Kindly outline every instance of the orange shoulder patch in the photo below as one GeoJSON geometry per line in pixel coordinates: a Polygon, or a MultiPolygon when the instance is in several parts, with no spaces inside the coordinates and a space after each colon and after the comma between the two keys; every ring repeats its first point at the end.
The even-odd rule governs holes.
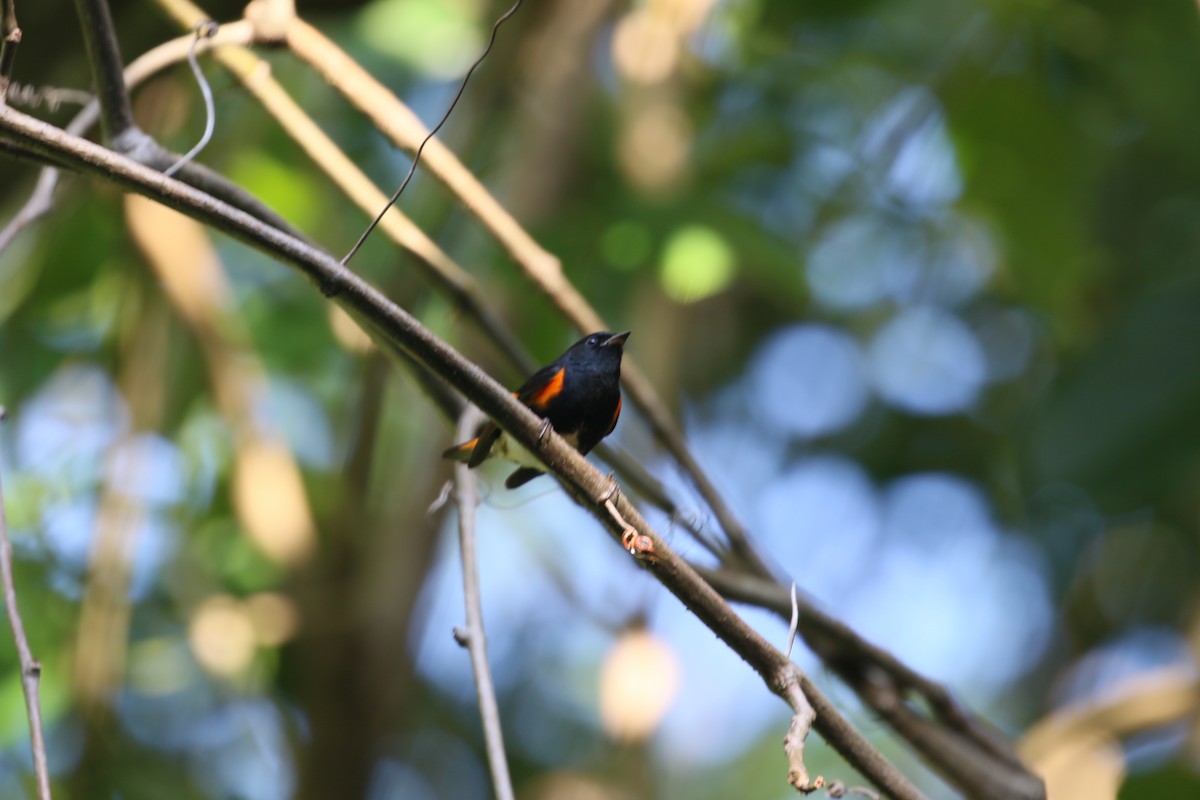
{"type": "Polygon", "coordinates": [[[609,427],[605,434],[605,436],[612,433],[616,426],[622,409],[622,399],[620,394],[618,394],[618,402],[614,411],[612,419],[609,427]]]}
{"type": "Polygon", "coordinates": [[[537,388],[528,396],[528,405],[535,410],[542,410],[562,392],[565,378],[565,368],[560,368],[544,385],[537,388]]]}

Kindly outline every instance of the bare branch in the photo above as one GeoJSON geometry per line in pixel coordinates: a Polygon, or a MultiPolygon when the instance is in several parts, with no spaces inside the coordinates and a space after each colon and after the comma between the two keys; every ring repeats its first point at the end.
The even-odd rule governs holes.
{"type": "Polygon", "coordinates": [[[729,570],[696,567],[697,571],[727,599],[767,608],[786,621],[792,616],[793,601],[799,612],[797,630],[817,655],[862,698],[871,710],[883,718],[945,777],[971,796],[1012,800],[1045,797],[1043,782],[1027,769],[1006,740],[989,725],[964,711],[944,688],[906,666],[892,654],[869,643],[844,624],[825,613],[803,594],[791,595],[788,589],[770,580],[729,570]],[[933,713],[931,719],[906,701],[910,691],[920,695],[933,713]]]}
{"type": "Polygon", "coordinates": [[[100,106],[102,127],[105,140],[113,143],[119,150],[126,150],[120,143],[131,135],[138,137],[145,135],[137,129],[124,79],[124,67],[109,7],[107,0],[76,0],[75,4],[80,23],[100,106]]]}
{"type": "MultiPolygon", "coordinates": [[[[8,107],[0,110],[0,128],[34,152],[57,159],[163,203],[255,247],[300,270],[314,281],[321,291],[359,319],[369,331],[399,345],[412,357],[470,398],[484,412],[541,459],[572,496],[619,538],[623,532],[599,501],[612,483],[555,432],[542,436],[543,421],[494,380],[333,257],[187,185],[161,175],[128,158],[64,132],[8,107]]],[[[720,596],[650,528],[634,506],[619,494],[614,505],[632,528],[653,545],[655,559],[642,561],[693,613],[757,671],[773,692],[784,698],[798,669],[734,612],[720,596]]],[[[818,714],[814,727],[861,772],[886,793],[903,799],[923,797],[921,793],[860,736],[806,677],[795,678],[818,714]]]]}
{"type": "Polygon", "coordinates": [[[803,758],[805,741],[817,715],[797,683],[788,691],[787,698],[795,713],[784,741],[784,748],[788,766],[788,782],[801,793],[807,794],[824,787],[824,779],[820,776],[811,780],[803,758]]]}
{"type": "MultiPolygon", "coordinates": [[[[3,595],[9,623],[17,649],[21,673],[21,680],[30,728],[31,746],[39,800],[50,800],[51,794],[39,698],[39,688],[41,664],[33,658],[19,611],[13,574],[12,551],[7,529],[2,486],[0,486],[0,580],[3,584],[3,595]]],[[[0,425],[5,420],[6,414],[4,407],[0,407],[0,425]]]]}
{"type": "MultiPolygon", "coordinates": [[[[235,43],[250,43],[254,33],[248,22],[240,21],[221,27],[215,37],[196,42],[194,35],[184,36],[159,45],[133,61],[125,71],[126,86],[133,88],[161,70],[186,58],[195,41],[195,52],[203,52],[214,47],[235,43]]],[[[266,223],[295,235],[300,236],[287,222],[258,200],[202,165],[188,162],[179,172],[180,179],[252,215],[266,223]]],[[[0,253],[8,246],[19,232],[50,210],[59,175],[57,166],[49,166],[43,170],[34,193],[26,204],[0,233],[0,253]]],[[[144,135],[142,140],[149,145],[138,149],[142,163],[165,169],[179,161],[178,157],[159,147],[144,135]]],[[[80,136],[95,125],[100,116],[100,106],[92,99],[68,125],[65,131],[80,136]]]]}
{"type": "MultiPolygon", "coordinates": [[[[489,767],[497,800],[513,800],[514,796],[506,758],[498,706],[487,657],[487,649],[478,578],[475,535],[475,512],[478,501],[475,476],[465,463],[455,464],[456,503],[458,510],[458,524],[464,586],[464,599],[466,618],[465,643],[472,663],[489,767]]],[[[471,406],[462,416],[458,427],[459,439],[469,438],[483,416],[471,406]]]]}
{"type": "MultiPolygon", "coordinates": [[[[271,75],[266,63],[248,48],[231,46],[218,49],[215,55],[326,174],[361,209],[370,214],[387,201],[381,190],[345,155],[271,75]]],[[[529,374],[538,367],[514,333],[485,301],[474,278],[399,210],[393,208],[381,218],[384,234],[413,254],[426,279],[446,295],[474,323],[521,374],[529,374]]],[[[595,451],[600,458],[617,470],[632,489],[692,534],[701,545],[720,558],[725,552],[683,513],[659,481],[637,461],[603,443],[595,451]]],[[[185,0],[159,0],[179,23],[193,25],[204,16],[203,11],[185,0]]],[[[245,27],[245,40],[266,38],[271,42],[280,25],[284,30],[291,20],[287,12],[271,17],[271,29],[263,31],[256,12],[253,33],[245,27]]],[[[448,404],[437,390],[432,395],[451,421],[457,419],[462,406],[456,399],[448,404]]],[[[427,390],[432,385],[420,374],[421,366],[408,362],[427,390]]],[[[221,35],[234,26],[249,26],[246,20],[221,27],[221,35]]],[[[151,58],[158,48],[135,61],[131,68],[151,58]]]]}
{"type": "Polygon", "coordinates": [[[5,104],[15,60],[15,55],[22,38],[22,32],[18,23],[15,11],[15,0],[4,0],[3,15],[0,19],[0,105],[5,104]]]}
{"type": "Polygon", "coordinates": [[[53,195],[58,182],[59,170],[53,167],[43,167],[33,192],[25,204],[0,232],[0,255],[4,252],[21,231],[46,214],[53,206],[53,195]]]}
{"type": "MultiPolygon", "coordinates": [[[[390,91],[313,27],[296,17],[288,28],[287,43],[290,50],[324,77],[399,147],[413,151],[424,142],[424,167],[447,186],[474,213],[530,279],[581,332],[588,332],[610,328],[563,274],[560,261],[537,243],[469,170],[437,138],[432,139],[418,117],[390,91]]],[[[771,574],[765,562],[752,546],[748,534],[691,453],[648,377],[626,356],[621,378],[631,402],[645,415],[655,435],[691,479],[726,534],[737,556],[757,574],[771,574]]]]}

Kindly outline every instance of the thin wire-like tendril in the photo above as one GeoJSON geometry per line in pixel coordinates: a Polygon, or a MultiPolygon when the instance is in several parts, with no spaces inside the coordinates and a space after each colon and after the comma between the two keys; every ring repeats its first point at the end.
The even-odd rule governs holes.
{"type": "Polygon", "coordinates": [[[499,27],[516,12],[522,4],[522,0],[518,0],[493,24],[488,44],[482,53],[468,69],[450,105],[435,127],[429,132],[419,145],[406,175],[399,187],[375,218],[365,230],[351,249],[341,260],[342,265],[348,264],[380,222],[389,209],[394,205],[413,177],[425,146],[437,133],[446,122],[464,93],[467,83],[475,70],[489,54],[495,43],[499,27]]]}
{"type": "Polygon", "coordinates": [[[177,161],[164,171],[164,175],[170,177],[202,151],[211,139],[215,128],[215,107],[211,89],[200,68],[196,56],[196,47],[201,39],[209,39],[216,35],[219,27],[215,21],[207,20],[196,25],[195,34],[188,53],[187,60],[200,88],[204,100],[206,121],[204,133],[198,142],[177,161]]]}

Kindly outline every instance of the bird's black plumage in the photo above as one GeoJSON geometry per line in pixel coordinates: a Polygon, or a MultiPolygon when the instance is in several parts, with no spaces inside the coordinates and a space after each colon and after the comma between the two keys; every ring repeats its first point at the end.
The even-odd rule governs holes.
{"type": "MultiPolygon", "coordinates": [[[[603,332],[593,333],[577,342],[558,358],[532,375],[514,394],[518,399],[547,420],[555,431],[566,438],[583,454],[587,453],[615,428],[621,410],[620,367],[624,344],[629,335],[628,331],[618,334],[603,332]]],[[[489,457],[499,455],[522,465],[505,481],[508,488],[514,488],[543,473],[533,457],[517,445],[493,422],[488,421],[475,439],[446,450],[443,457],[466,462],[472,469],[489,457]]]]}

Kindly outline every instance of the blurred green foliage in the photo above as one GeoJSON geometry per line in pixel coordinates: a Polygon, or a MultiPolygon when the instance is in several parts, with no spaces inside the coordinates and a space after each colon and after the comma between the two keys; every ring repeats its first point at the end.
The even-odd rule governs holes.
{"type": "MultiPolygon", "coordinates": [[[[966,697],[1016,733],[1057,704],[1106,685],[1078,666],[1107,651],[1151,666],[1200,643],[1200,357],[1200,37],[1196,2],[1027,2],[726,0],[677,38],[678,58],[662,80],[644,81],[617,54],[623,24],[661,3],[611,4],[578,31],[571,0],[527,4],[506,27],[442,136],[547,248],[615,329],[633,328],[630,350],[693,432],[730,431],[779,473],[822,454],[846,458],[880,487],[918,473],[951,473],[980,488],[995,512],[998,535],[1029,553],[1050,603],[1050,642],[1004,684],[966,697]],[[869,373],[881,330],[907,310],[937,307],[978,341],[989,373],[952,412],[923,413],[869,380],[871,399],[851,424],[804,437],[765,429],[751,375],[765,340],[799,321],[828,327],[856,343],[869,373]]],[[[0,399],[14,417],[4,431],[6,509],[17,552],[22,611],[38,658],[57,787],[70,797],[484,797],[488,792],[470,687],[452,694],[418,663],[437,587],[427,582],[445,542],[424,512],[449,472],[435,460],[450,431],[403,373],[341,346],[319,293],[286,268],[219,236],[214,243],[233,290],[232,309],[271,387],[252,412],[294,447],[316,526],[316,555],[301,566],[275,563],[247,536],[231,489],[241,430],[223,415],[202,342],[171,307],[129,235],[118,191],[88,178],[65,177],[53,211],[0,256],[0,399]],[[146,566],[133,566],[124,671],[102,702],[84,697],[77,654],[85,598],[111,446],[130,432],[160,436],[180,458],[178,495],[151,502],[146,566]],[[300,625],[280,642],[259,642],[237,676],[210,674],[197,662],[189,628],[205,597],[284,596],[300,625]],[[60,440],[19,426],[39,417],[56,378],[96,368],[109,388],[70,391],[73,429],[60,440]]],[[[530,619],[502,648],[501,701],[517,788],[528,798],[551,798],[550,777],[583,774],[603,797],[785,797],[779,728],[768,726],[726,757],[691,763],[667,746],[624,746],[547,689],[539,619],[530,619]]],[[[301,4],[301,13],[377,74],[432,124],[504,4],[454,0],[301,4]]],[[[217,94],[217,137],[202,157],[337,255],[346,249],[367,221],[211,60],[204,63],[217,94]]],[[[554,357],[575,335],[458,202],[421,170],[399,205],[478,279],[490,301],[540,360],[554,357]]],[[[353,267],[509,384],[520,378],[414,270],[409,257],[376,234],[353,267]]],[[[266,53],[275,73],[364,170],[390,191],[409,163],[319,80],[282,53],[266,53]]],[[[63,33],[69,2],[17,3],[25,34],[14,79],[34,85],[87,85],[83,48],[63,33]]],[[[202,125],[194,85],[179,67],[135,93],[138,118],[165,143],[184,151],[202,125]]],[[[16,656],[7,644],[0,653],[0,796],[32,797],[16,656]]],[[[1186,746],[1171,736],[1131,753],[1125,797],[1193,797],[1198,779],[1186,746]]],[[[127,59],[178,32],[137,3],[113,2],[127,59]]],[[[35,166],[0,159],[0,222],[9,219],[32,189],[35,166]]],[[[745,519],[760,520],[759,484],[722,462],[715,448],[701,453],[723,473],[745,519]]],[[[657,453],[631,413],[620,429],[625,448],[657,467],[657,453]]],[[[586,618],[609,600],[548,591],[545,602],[586,618]]],[[[555,528],[497,492],[487,500],[532,531],[555,528]]],[[[872,719],[857,715],[871,737],[907,769],[920,770],[872,719]]],[[[833,753],[814,745],[815,772],[851,776],[833,753]]],[[[570,679],[585,688],[598,669],[595,658],[570,679]]],[[[232,1],[207,9],[220,20],[238,15],[232,1]]],[[[541,576],[548,566],[529,557],[518,568],[541,576]]],[[[947,795],[937,779],[919,772],[934,796],[947,795]]],[[[32,112],[63,123],[69,110],[32,112]]],[[[800,575],[823,566],[787,564],[800,575]]]]}

